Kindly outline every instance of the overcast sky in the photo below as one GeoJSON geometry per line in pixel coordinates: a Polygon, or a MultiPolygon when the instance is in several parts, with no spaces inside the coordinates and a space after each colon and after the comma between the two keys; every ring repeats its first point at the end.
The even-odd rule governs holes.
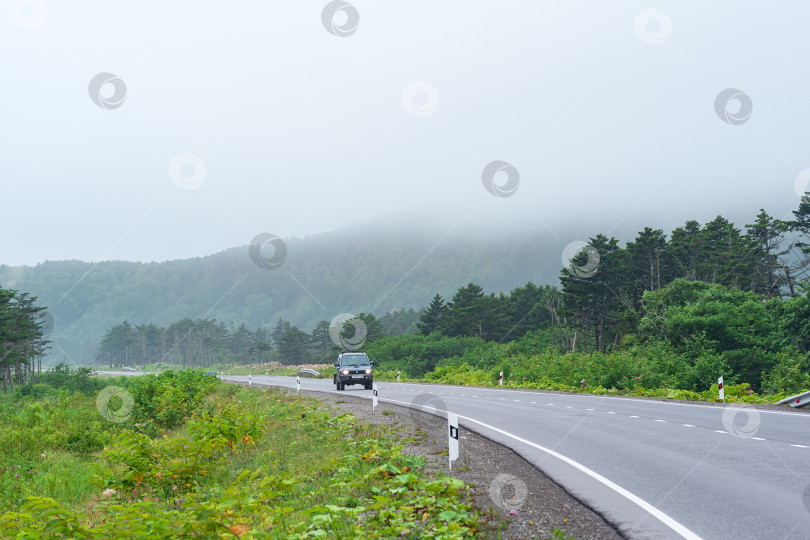
{"type": "Polygon", "coordinates": [[[797,176],[810,167],[808,77],[810,5],[804,3],[676,2],[568,2],[383,1],[353,0],[351,5],[315,0],[205,2],[199,0],[145,1],[1,0],[0,31],[0,264],[28,264],[57,259],[152,261],[199,256],[248,243],[259,233],[301,237],[375,217],[410,211],[421,218],[441,210],[459,218],[460,227],[496,216],[513,226],[561,229],[577,218],[594,224],[595,232],[615,233],[640,223],[667,228],[691,218],[705,221],[718,214],[750,220],[761,206],[779,218],[798,207],[797,176]],[[490,194],[481,174],[492,161],[504,162],[490,194]]]}

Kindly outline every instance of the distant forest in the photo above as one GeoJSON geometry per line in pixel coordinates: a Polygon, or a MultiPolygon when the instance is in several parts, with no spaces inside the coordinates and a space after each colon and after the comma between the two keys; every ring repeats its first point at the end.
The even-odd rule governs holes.
{"type": "Polygon", "coordinates": [[[200,258],[151,263],[112,261],[93,263],[77,261],[50,261],[31,267],[0,266],[0,286],[34,294],[54,318],[50,363],[92,364],[100,340],[112,325],[127,323],[134,325],[152,324],[166,328],[185,318],[223,321],[230,328],[230,322],[252,329],[273,327],[280,317],[307,332],[340,313],[372,313],[379,318],[395,310],[421,309],[436,292],[450,296],[461,284],[476,282],[488,290],[507,291],[528,281],[545,284],[556,284],[562,248],[569,241],[531,228],[519,234],[501,235],[497,230],[477,236],[463,231],[447,235],[447,229],[411,226],[407,230],[383,220],[299,239],[286,239],[287,257],[283,265],[274,271],[261,268],[250,259],[248,245],[200,258]]]}
{"type": "MultiPolygon", "coordinates": [[[[305,332],[281,318],[270,331],[261,327],[252,332],[243,324],[235,326],[212,320],[196,319],[183,319],[165,328],[152,324],[132,325],[127,322],[110,328],[101,341],[95,361],[101,366],[142,366],[148,364],[170,364],[185,367],[209,367],[221,364],[233,364],[242,365],[273,362],[292,364],[323,363],[334,357],[338,349],[329,334],[330,321],[319,321],[311,332],[305,332]]],[[[366,341],[370,343],[385,335],[402,335],[416,332],[417,311],[410,309],[394,311],[380,318],[364,313],[356,314],[365,326],[366,341]]]]}
{"type": "MultiPolygon", "coordinates": [[[[767,356],[788,346],[806,355],[810,341],[810,311],[807,300],[807,277],[810,266],[810,202],[805,198],[789,221],[775,219],[762,210],[753,223],[740,230],[721,216],[703,225],[690,220],[667,236],[660,230],[646,228],[622,248],[617,239],[598,234],[560,271],[560,287],[530,283],[506,293],[485,293],[483,287],[472,282],[461,287],[448,299],[435,292],[430,304],[417,311],[413,309],[394,311],[378,318],[368,313],[358,313],[368,328],[367,346],[391,336],[416,333],[449,337],[469,337],[502,344],[520,339],[531,331],[548,331],[547,345],[558,352],[610,352],[652,339],[666,342],[682,351],[709,350],[723,355],[723,361],[757,382],[768,365],[767,356]]],[[[152,325],[134,326],[124,323],[108,330],[99,349],[98,361],[112,365],[146,364],[160,358],[184,365],[203,366],[226,362],[245,364],[274,360],[294,364],[325,362],[337,351],[329,336],[329,320],[320,321],[307,333],[281,317],[271,330],[228,326],[213,320],[185,319],[163,328],[152,325]]]]}

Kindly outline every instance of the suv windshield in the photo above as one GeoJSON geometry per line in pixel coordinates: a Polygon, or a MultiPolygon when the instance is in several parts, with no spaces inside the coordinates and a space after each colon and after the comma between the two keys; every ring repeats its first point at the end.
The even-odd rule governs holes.
{"type": "Polygon", "coordinates": [[[344,366],[354,366],[369,365],[369,360],[366,354],[358,354],[354,355],[343,355],[340,363],[344,366]]]}

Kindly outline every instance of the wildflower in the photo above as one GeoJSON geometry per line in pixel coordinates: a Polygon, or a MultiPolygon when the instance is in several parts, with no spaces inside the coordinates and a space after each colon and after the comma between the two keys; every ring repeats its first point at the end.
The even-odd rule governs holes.
{"type": "Polygon", "coordinates": [[[406,535],[406,531],[404,529],[401,533],[401,536],[405,536],[406,535]]]}
{"type": "Polygon", "coordinates": [[[105,498],[109,498],[113,495],[116,494],[116,490],[115,489],[107,488],[109,489],[105,489],[102,494],[105,498]]]}
{"type": "Polygon", "coordinates": [[[510,515],[512,516],[516,515],[516,511],[514,510],[510,510],[510,515]]]}

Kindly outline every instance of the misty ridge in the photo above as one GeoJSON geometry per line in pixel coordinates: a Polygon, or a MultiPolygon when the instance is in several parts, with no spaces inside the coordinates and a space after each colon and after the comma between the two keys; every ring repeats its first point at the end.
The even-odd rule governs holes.
{"type": "MultiPolygon", "coordinates": [[[[167,326],[182,319],[214,319],[227,325],[245,325],[249,328],[271,327],[280,318],[306,331],[340,313],[369,313],[379,316],[401,309],[421,310],[436,293],[450,299],[458,288],[472,282],[481,286],[487,294],[505,292],[528,283],[558,286],[564,248],[571,243],[586,241],[608,228],[575,216],[562,227],[560,218],[548,223],[533,215],[484,212],[474,209],[464,214],[421,212],[416,216],[407,212],[372,218],[331,232],[284,240],[287,255],[280,267],[271,271],[260,267],[250,258],[247,244],[202,257],[148,263],[119,261],[49,261],[33,266],[0,266],[0,283],[8,288],[30,291],[55,319],[50,357],[79,364],[91,363],[101,337],[111,327],[125,321],[134,325],[150,323],[167,326]]],[[[644,228],[636,217],[614,234],[623,244],[644,228]]]]}

